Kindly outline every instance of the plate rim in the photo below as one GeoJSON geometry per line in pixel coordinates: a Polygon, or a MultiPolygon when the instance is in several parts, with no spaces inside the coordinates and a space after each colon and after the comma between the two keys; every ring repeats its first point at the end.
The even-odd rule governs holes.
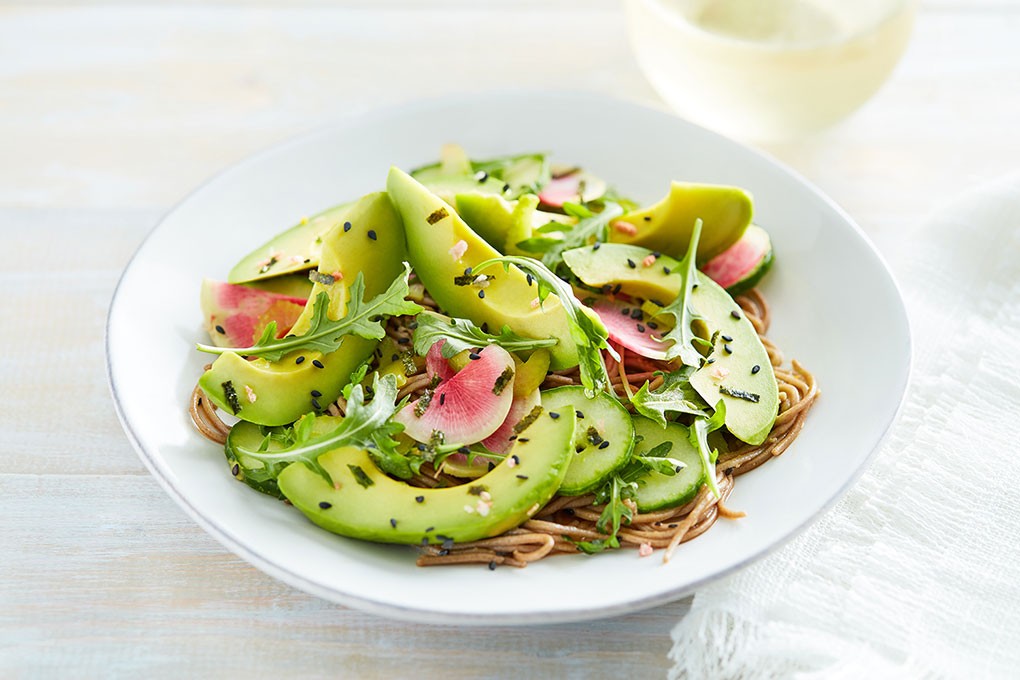
{"type": "Polygon", "coordinates": [[[740,570],[782,548],[826,514],[862,476],[888,438],[906,403],[914,367],[914,340],[902,288],[884,256],[854,219],[840,206],[811,181],[762,149],[741,143],[675,115],[664,108],[606,94],[583,90],[540,88],[502,88],[476,92],[463,91],[387,105],[326,123],[253,152],[213,173],[166,210],[145,235],[125,265],[112,294],[104,329],[104,353],[107,381],[118,420],[137,455],[162,488],[191,519],[229,551],[279,581],[324,600],[388,618],[417,623],[476,626],[571,623],[628,614],[671,602],[740,570]],[[247,545],[222,526],[201,514],[175,485],[160,456],[145,449],[123,409],[114,376],[110,341],[112,324],[125,279],[148,242],[177,211],[224,176],[268,156],[339,130],[355,127],[368,120],[452,106],[461,101],[516,99],[521,97],[579,99],[622,106],[659,116],[713,138],[713,142],[734,147],[758,157],[774,170],[786,174],[811,193],[855,232],[878,262],[896,294],[894,305],[904,323],[906,368],[898,385],[899,400],[870,451],[836,492],[815,511],[771,543],[735,563],[696,580],[652,595],[610,605],[532,610],[514,614],[483,614],[472,612],[446,612],[423,607],[397,605],[347,593],[315,581],[281,565],[247,545]]]}

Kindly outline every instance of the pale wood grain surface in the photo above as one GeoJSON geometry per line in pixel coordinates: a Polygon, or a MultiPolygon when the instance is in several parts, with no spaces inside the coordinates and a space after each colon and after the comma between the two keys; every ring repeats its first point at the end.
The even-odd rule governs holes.
{"type": "MultiPolygon", "coordinates": [[[[617,4],[609,0],[502,3],[447,0],[435,4],[399,2],[222,3],[216,6],[17,4],[0,7],[0,324],[0,539],[0,677],[161,675],[168,676],[524,676],[662,676],[668,667],[669,629],[687,608],[684,601],[615,620],[532,629],[426,627],[395,623],[323,602],[276,582],[228,553],[190,521],[149,477],[119,428],[106,390],[102,325],[119,271],[160,214],[206,177],[257,149],[348,114],[445,92],[523,85],[594,90],[653,104],[658,102],[629,53],[617,4]]],[[[963,0],[925,5],[909,52],[890,83],[852,119],[819,137],[768,149],[821,186],[859,220],[880,247],[916,236],[911,227],[938,202],[965,187],[1020,167],[1020,50],[1020,4],[1010,1],[969,3],[963,0]]]]}

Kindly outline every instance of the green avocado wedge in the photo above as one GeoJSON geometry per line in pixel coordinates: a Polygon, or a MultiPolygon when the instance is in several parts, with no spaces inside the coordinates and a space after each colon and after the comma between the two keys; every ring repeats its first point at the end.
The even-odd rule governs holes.
{"type": "Polygon", "coordinates": [[[507,325],[518,334],[534,338],[555,338],[560,341],[549,348],[553,371],[578,365],[577,349],[572,341],[567,315],[557,296],[549,295],[540,306],[537,301],[537,288],[521,270],[512,267],[507,271],[493,269],[484,289],[473,285],[456,285],[455,280],[483,261],[498,257],[500,253],[471,229],[452,207],[413,178],[397,168],[391,168],[387,182],[387,189],[402,218],[407,241],[408,257],[419,279],[442,309],[452,316],[469,319],[480,326],[484,324],[495,330],[507,325]]]}
{"type": "MultiPolygon", "coordinates": [[[[726,408],[725,426],[735,437],[754,446],[764,441],[772,427],[778,412],[779,401],[778,388],[769,356],[756,331],[741,309],[727,292],[706,275],[698,272],[698,283],[689,300],[690,306],[703,321],[695,324],[695,331],[705,339],[714,341],[704,365],[691,376],[691,385],[710,406],[724,400],[726,408]]],[[[616,244],[605,244],[597,250],[587,247],[568,250],[563,255],[564,261],[574,274],[587,285],[595,287],[619,283],[622,292],[649,300],[669,303],[678,295],[680,286],[679,261],[667,256],[659,256],[651,266],[639,265],[652,253],[645,248],[616,244]],[[628,259],[638,265],[632,268],[627,263],[628,259]]]]}
{"type": "Polygon", "coordinates": [[[496,249],[505,254],[527,255],[515,245],[533,236],[534,229],[554,222],[569,225],[575,220],[566,215],[538,210],[539,201],[537,197],[531,194],[525,194],[515,201],[507,201],[500,196],[475,192],[456,194],[455,203],[458,213],[470,227],[496,249]]]}
{"type": "Polygon", "coordinates": [[[571,450],[575,416],[570,408],[555,420],[543,414],[520,434],[504,461],[482,477],[455,487],[423,489],[394,480],[381,472],[364,449],[344,446],[320,456],[317,461],[330,476],[332,484],[302,463],[292,463],[278,477],[279,488],[289,501],[318,526],[340,535],[377,542],[405,544],[442,543],[447,540],[464,542],[498,535],[525,522],[552,498],[565,475],[571,450]]]}
{"type": "MultiPolygon", "coordinates": [[[[339,349],[326,355],[316,351],[293,351],[274,363],[260,357],[250,361],[233,352],[222,353],[199,380],[200,387],[217,406],[248,422],[272,426],[290,423],[305,413],[318,410],[336,399],[352,371],[372,354],[379,342],[351,335],[347,337],[339,349]]],[[[314,301],[320,292],[326,292],[329,298],[328,316],[333,319],[342,317],[346,309],[349,287],[360,271],[364,274],[366,299],[382,293],[401,272],[406,253],[400,219],[385,193],[374,193],[361,198],[346,216],[352,227],[345,230],[343,223],[336,225],[323,239],[319,273],[329,276],[314,284],[309,302],[290,331],[296,336],[307,331],[314,301]],[[334,279],[329,285],[320,281],[334,279]]]]}
{"type": "Polygon", "coordinates": [[[240,260],[231,270],[228,276],[228,283],[244,283],[309,269],[318,265],[324,236],[332,229],[347,220],[349,214],[355,206],[355,202],[349,202],[328,209],[309,218],[304,218],[296,225],[278,234],[240,260]]]}
{"type": "Polygon", "coordinates": [[[681,259],[687,249],[695,222],[700,218],[704,222],[699,242],[697,259],[700,264],[724,251],[740,239],[753,218],[753,199],[749,193],[737,187],[673,181],[667,196],[657,203],[646,208],[623,215],[617,222],[632,225],[633,233],[617,228],[611,229],[610,240],[619,243],[637,245],[681,259]]]}

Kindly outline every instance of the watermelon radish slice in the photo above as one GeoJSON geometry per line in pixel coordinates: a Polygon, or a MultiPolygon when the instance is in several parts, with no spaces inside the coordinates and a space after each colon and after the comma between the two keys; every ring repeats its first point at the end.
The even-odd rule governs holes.
{"type": "Polygon", "coordinates": [[[496,453],[504,454],[511,448],[513,441],[508,438],[514,434],[514,427],[537,406],[541,404],[540,391],[536,388],[525,396],[514,398],[506,418],[496,431],[481,442],[487,449],[496,453]]]}
{"type": "Polygon", "coordinates": [[[710,260],[701,268],[702,272],[724,288],[732,295],[738,295],[754,287],[771,267],[774,255],[770,237],[766,231],[757,225],[748,226],[742,237],[726,250],[710,260]]]}
{"type": "Polygon", "coordinates": [[[430,375],[441,380],[433,391],[408,404],[395,415],[393,419],[405,425],[405,434],[420,442],[429,442],[436,431],[443,432],[445,445],[463,445],[478,442],[493,434],[506,419],[513,399],[514,362],[510,354],[499,346],[491,345],[480,350],[456,373],[440,355],[441,343],[436,343],[427,354],[427,369],[430,375]]]}
{"type": "Polygon", "coordinates": [[[625,348],[647,358],[665,360],[668,344],[657,340],[662,337],[663,319],[649,320],[642,311],[639,303],[619,298],[597,297],[591,307],[600,317],[608,331],[609,338],[625,348]]]}
{"type": "Polygon", "coordinates": [[[539,194],[540,202],[547,207],[561,208],[565,202],[586,202],[596,200],[605,194],[606,186],[604,181],[586,172],[580,170],[576,170],[570,173],[552,178],[542,189],[539,194]],[[583,182],[583,197],[581,194],[583,182]]]}
{"type": "Polygon", "coordinates": [[[207,328],[214,345],[225,347],[249,347],[256,341],[269,323],[275,321],[277,325],[277,337],[283,337],[291,328],[306,306],[307,298],[285,295],[243,285],[232,284],[205,279],[201,288],[201,306],[207,328]]]}

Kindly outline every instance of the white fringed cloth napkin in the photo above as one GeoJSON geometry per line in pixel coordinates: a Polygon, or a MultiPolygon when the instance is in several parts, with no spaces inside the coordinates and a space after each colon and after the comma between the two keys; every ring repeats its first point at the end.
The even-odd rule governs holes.
{"type": "MultiPolygon", "coordinates": [[[[938,212],[909,239],[909,251],[887,253],[905,294],[915,345],[914,371],[902,417],[862,478],[837,505],[794,542],[746,570],[697,592],[690,611],[673,630],[672,678],[900,678],[905,677],[1020,678],[1020,175],[971,193],[938,212]]],[[[786,455],[811,455],[795,448],[786,455]]]]}

